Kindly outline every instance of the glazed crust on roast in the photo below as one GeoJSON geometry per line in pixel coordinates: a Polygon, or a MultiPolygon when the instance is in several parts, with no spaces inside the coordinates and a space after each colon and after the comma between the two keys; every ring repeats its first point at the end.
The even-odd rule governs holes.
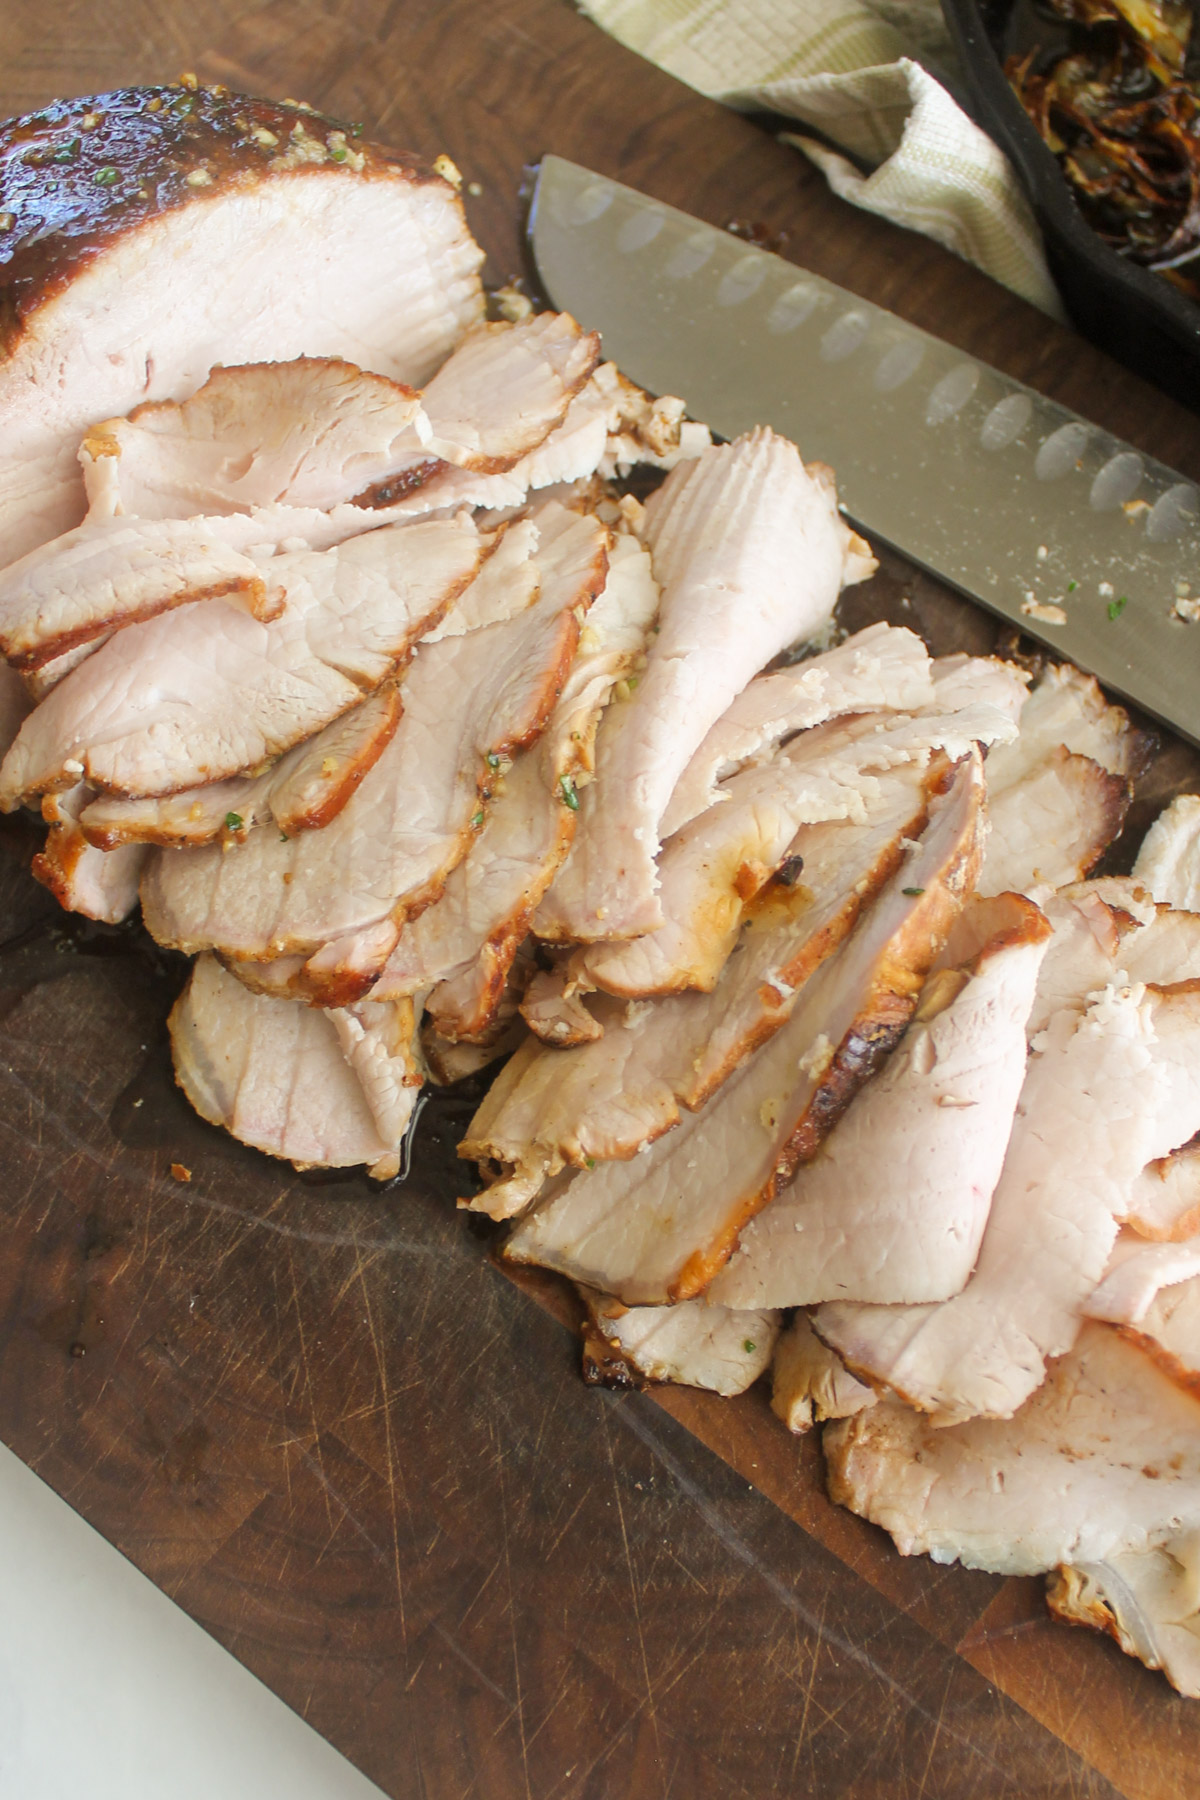
{"type": "Polygon", "coordinates": [[[0,348],[11,353],[29,316],[63,289],[88,262],[126,232],[155,217],[226,188],[250,188],[265,178],[321,171],[449,186],[435,168],[415,156],[387,151],[361,140],[359,126],[322,115],[302,103],[245,97],[220,86],[200,87],[190,76],[171,86],[125,88],[101,95],[57,102],[0,126],[0,348]]]}

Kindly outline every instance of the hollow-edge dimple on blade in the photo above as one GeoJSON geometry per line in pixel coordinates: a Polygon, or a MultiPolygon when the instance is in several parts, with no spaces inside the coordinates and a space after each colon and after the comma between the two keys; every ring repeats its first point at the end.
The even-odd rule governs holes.
{"type": "Polygon", "coordinates": [[[547,155],[541,166],[529,225],[533,251],[546,296],[602,334],[606,356],[650,391],[684,396],[690,412],[727,438],[763,422],[797,442],[805,458],[833,466],[844,510],[866,531],[1019,626],[1195,741],[1200,741],[1200,625],[1186,620],[1193,585],[1200,600],[1200,494],[1179,474],[1034,391],[882,309],[764,250],[563,159],[547,155]]]}

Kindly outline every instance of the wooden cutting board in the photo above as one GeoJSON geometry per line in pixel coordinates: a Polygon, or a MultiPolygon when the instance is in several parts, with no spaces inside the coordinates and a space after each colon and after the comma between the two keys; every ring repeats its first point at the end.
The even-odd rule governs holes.
{"type": "MultiPolygon", "coordinates": [[[[455,1213],[455,1143],[472,1101],[454,1094],[426,1108],[409,1181],[379,1194],[361,1179],[303,1180],[196,1121],[171,1085],[163,1021],[184,969],[133,933],[75,926],[27,875],[34,830],[9,821],[0,848],[0,1437],[262,1679],[398,1800],[618,1799],[759,1800],[769,1794],[884,1800],[1124,1796],[1168,1800],[1196,1790],[1200,1710],[1099,1638],[1048,1623],[1038,1584],[901,1560],[881,1533],[827,1504],[815,1445],[788,1437],[757,1390],[734,1403],[683,1390],[616,1396],[581,1385],[571,1302],[550,1279],[513,1281],[490,1260],[490,1228],[455,1213]]],[[[789,232],[786,254],[993,361],[1200,479],[1200,423],[934,245],[843,206],[796,154],[625,53],[559,0],[164,0],[154,4],[13,0],[0,14],[0,107],[25,112],[54,96],[172,78],[184,68],[246,90],[306,98],[394,143],[451,155],[481,192],[467,204],[495,280],[520,272],[519,197],[528,163],[554,149],[723,225],[736,218],[789,232]]],[[[868,590],[855,590],[848,623],[884,616],[919,625],[938,649],[991,647],[993,623],[892,559],[868,590]]],[[[1138,803],[1137,825],[1200,765],[1182,745],[1167,749],[1138,803]]]]}

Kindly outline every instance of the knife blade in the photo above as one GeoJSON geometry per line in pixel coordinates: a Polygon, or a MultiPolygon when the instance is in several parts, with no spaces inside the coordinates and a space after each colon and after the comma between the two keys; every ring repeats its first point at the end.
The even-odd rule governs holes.
{"type": "Polygon", "coordinates": [[[547,154],[541,163],[530,213],[530,241],[542,288],[554,305],[601,332],[605,355],[649,391],[683,396],[691,414],[728,439],[762,422],[797,442],[805,457],[834,467],[843,509],[860,528],[1097,676],[1104,684],[1200,743],[1200,620],[1189,622],[1175,608],[1200,592],[1200,493],[1180,474],[1046,397],[906,321],[808,271],[580,165],[547,154]]]}

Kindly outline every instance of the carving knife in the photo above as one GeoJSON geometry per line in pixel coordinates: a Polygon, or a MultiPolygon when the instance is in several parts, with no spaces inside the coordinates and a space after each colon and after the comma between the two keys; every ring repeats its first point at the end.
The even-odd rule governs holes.
{"type": "Polygon", "coordinates": [[[602,333],[605,355],[649,391],[684,396],[691,413],[728,439],[762,422],[797,442],[804,456],[833,466],[844,511],[865,531],[1097,676],[1104,684],[1200,743],[1200,619],[1188,622],[1189,600],[1200,615],[1200,493],[1178,473],[1027,387],[881,308],[781,258],[569,161],[548,154],[541,163],[530,216],[531,246],[543,290],[552,303],[602,333]]]}

